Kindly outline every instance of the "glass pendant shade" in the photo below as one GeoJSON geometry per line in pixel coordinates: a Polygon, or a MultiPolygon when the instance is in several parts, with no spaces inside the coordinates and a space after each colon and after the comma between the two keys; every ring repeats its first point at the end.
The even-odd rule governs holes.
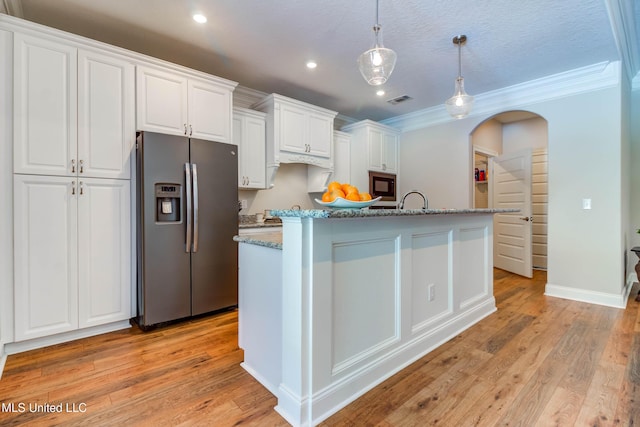
{"type": "Polygon", "coordinates": [[[456,78],[455,85],[454,95],[445,102],[446,109],[453,118],[460,119],[466,117],[470,112],[473,106],[474,98],[466,93],[464,87],[464,79],[461,74],[461,45],[465,43],[467,39],[467,35],[460,35],[453,38],[453,43],[458,46],[458,77],[456,78]]]}
{"type": "Polygon", "coordinates": [[[466,117],[472,109],[474,100],[474,97],[466,93],[464,87],[464,78],[460,76],[456,78],[454,95],[445,102],[446,109],[453,118],[460,119],[466,117]]]}
{"type": "Polygon", "coordinates": [[[392,49],[386,48],[382,45],[380,33],[381,26],[377,25],[374,27],[375,39],[374,47],[361,54],[358,59],[358,64],[361,74],[368,84],[375,86],[384,84],[388,79],[392,72],[395,66],[397,58],[396,54],[392,49]]]}

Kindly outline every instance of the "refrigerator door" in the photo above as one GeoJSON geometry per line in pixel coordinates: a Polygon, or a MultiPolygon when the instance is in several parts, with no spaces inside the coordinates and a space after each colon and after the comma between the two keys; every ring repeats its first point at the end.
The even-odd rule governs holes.
{"type": "Polygon", "coordinates": [[[190,272],[190,254],[186,246],[187,220],[185,163],[189,163],[189,139],[182,137],[145,132],[138,138],[138,215],[140,220],[138,241],[139,273],[139,316],[141,325],[146,326],[191,316],[190,272]],[[162,196],[161,190],[167,190],[166,196],[171,196],[170,191],[179,191],[181,196],[172,198],[162,196]]]}
{"type": "Polygon", "coordinates": [[[197,199],[197,216],[194,208],[194,251],[191,255],[192,275],[192,314],[196,315],[237,305],[238,301],[237,280],[238,269],[237,262],[237,243],[233,241],[233,236],[238,234],[237,193],[237,146],[233,145],[195,139],[191,139],[190,153],[192,166],[196,171],[194,185],[194,203],[197,199]]]}

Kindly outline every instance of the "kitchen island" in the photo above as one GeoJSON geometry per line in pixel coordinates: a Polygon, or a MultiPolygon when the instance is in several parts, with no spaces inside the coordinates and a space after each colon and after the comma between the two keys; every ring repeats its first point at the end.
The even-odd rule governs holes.
{"type": "Polygon", "coordinates": [[[245,352],[243,367],[278,398],[276,409],[291,425],[316,425],[373,387],[496,310],[493,294],[493,253],[492,243],[493,213],[518,211],[501,209],[364,210],[282,210],[271,212],[282,219],[283,229],[281,240],[275,234],[263,240],[258,236],[236,236],[239,246],[239,345],[245,352]]]}

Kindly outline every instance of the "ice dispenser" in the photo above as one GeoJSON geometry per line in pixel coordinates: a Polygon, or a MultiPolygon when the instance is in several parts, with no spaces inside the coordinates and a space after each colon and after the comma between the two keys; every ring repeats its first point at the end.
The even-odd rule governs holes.
{"type": "Polygon", "coordinates": [[[180,212],[181,212],[182,186],[178,184],[155,184],[156,210],[156,222],[161,223],[172,223],[181,221],[180,212]]]}

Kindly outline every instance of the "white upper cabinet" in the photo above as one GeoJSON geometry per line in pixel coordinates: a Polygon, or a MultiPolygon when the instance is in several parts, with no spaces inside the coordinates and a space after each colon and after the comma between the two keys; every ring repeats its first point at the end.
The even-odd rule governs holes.
{"type": "Polygon", "coordinates": [[[238,185],[240,189],[266,189],[266,147],[265,143],[266,133],[265,129],[266,125],[265,114],[260,112],[241,108],[234,108],[233,113],[233,136],[234,142],[238,147],[239,152],[238,177],[238,185]]]}
{"type": "Polygon", "coordinates": [[[85,176],[130,179],[130,155],[135,137],[134,121],[134,83],[133,66],[128,62],[115,56],[86,51],[53,41],[15,33],[14,38],[14,173],[66,176],[85,176]]]}
{"type": "Polygon", "coordinates": [[[134,111],[134,68],[132,64],[122,59],[94,52],[79,50],[78,57],[78,169],[79,176],[120,179],[130,179],[130,165],[132,148],[135,140],[134,111]]]}
{"type": "Polygon", "coordinates": [[[56,175],[65,176],[70,175],[77,158],[77,48],[47,40],[16,33],[14,39],[14,173],[56,175]]]}
{"type": "Polygon", "coordinates": [[[232,144],[232,92],[236,84],[211,76],[211,81],[191,77],[166,69],[139,65],[136,72],[137,129],[161,133],[179,135],[232,144]]]}
{"type": "Polygon", "coordinates": [[[333,125],[336,112],[328,110],[276,94],[271,94],[251,107],[266,113],[266,144],[267,186],[271,188],[276,171],[281,163],[302,163],[328,169],[333,169],[333,125]]]}
{"type": "Polygon", "coordinates": [[[398,155],[398,144],[400,132],[394,128],[369,120],[365,120],[342,128],[343,131],[347,132],[351,135],[350,166],[351,180],[353,185],[364,188],[369,188],[369,183],[368,171],[384,172],[391,174],[399,174],[398,155]]]}
{"type": "MultiPolygon", "coordinates": [[[[333,181],[337,181],[341,183],[351,183],[351,156],[350,152],[351,146],[351,137],[348,133],[336,131],[334,133],[334,171],[332,179],[333,181]]],[[[362,187],[361,191],[369,191],[362,187]]]]}

